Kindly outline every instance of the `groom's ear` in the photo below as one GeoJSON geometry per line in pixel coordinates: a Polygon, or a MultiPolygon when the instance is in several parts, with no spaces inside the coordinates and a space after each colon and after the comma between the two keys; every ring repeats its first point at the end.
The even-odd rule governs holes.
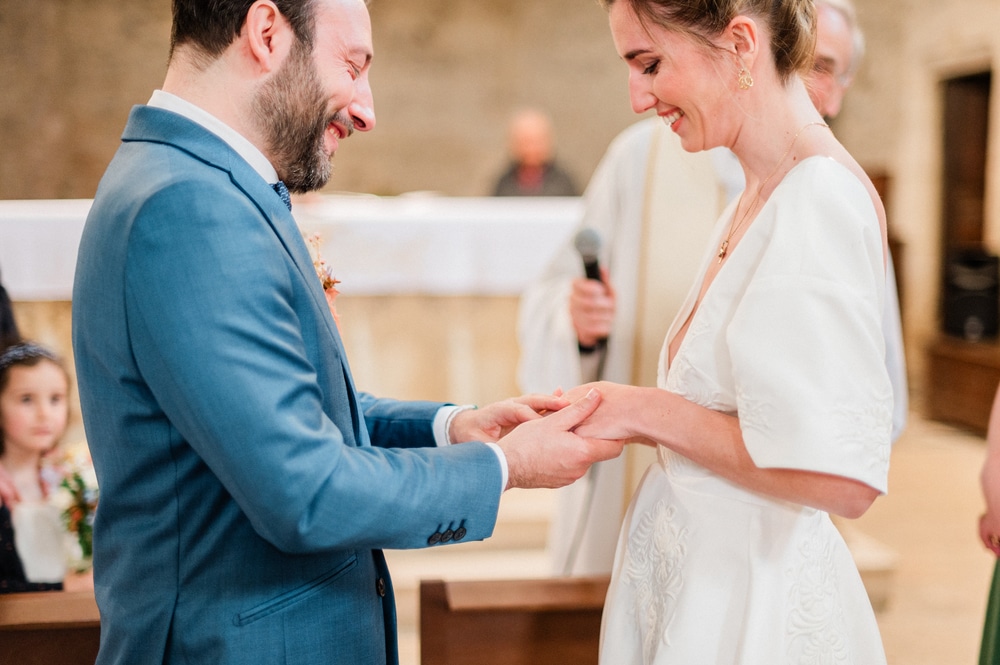
{"type": "Polygon", "coordinates": [[[255,75],[261,76],[269,74],[277,70],[282,66],[297,38],[291,26],[271,0],[258,0],[249,9],[242,30],[234,42],[239,50],[238,55],[242,57],[255,75]]]}

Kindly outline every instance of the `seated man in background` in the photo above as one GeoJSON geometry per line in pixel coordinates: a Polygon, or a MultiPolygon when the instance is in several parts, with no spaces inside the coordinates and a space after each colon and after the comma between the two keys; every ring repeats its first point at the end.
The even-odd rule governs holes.
{"type": "Polygon", "coordinates": [[[548,115],[536,109],[524,109],[515,114],[509,126],[509,151],[511,163],[505,172],[499,177],[494,190],[494,196],[576,196],[578,192],[570,175],[554,161],[554,140],[551,120],[548,115]]]}

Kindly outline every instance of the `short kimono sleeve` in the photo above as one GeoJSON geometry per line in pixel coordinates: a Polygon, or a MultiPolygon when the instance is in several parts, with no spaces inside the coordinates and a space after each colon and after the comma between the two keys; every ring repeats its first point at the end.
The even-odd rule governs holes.
{"type": "Polygon", "coordinates": [[[882,237],[876,213],[866,189],[847,169],[832,160],[820,159],[792,171],[772,197],[773,233],[726,333],[732,363],[739,421],[747,450],[756,465],[763,468],[789,468],[836,475],[858,480],[884,493],[887,489],[893,398],[886,365],[881,320],[885,283],[882,237]]]}

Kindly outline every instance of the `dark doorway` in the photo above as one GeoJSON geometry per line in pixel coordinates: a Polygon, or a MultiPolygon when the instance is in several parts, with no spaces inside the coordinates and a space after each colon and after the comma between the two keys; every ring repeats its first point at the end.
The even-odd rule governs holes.
{"type": "Polygon", "coordinates": [[[988,251],[983,242],[984,229],[989,110],[992,77],[990,71],[943,80],[943,150],[941,242],[941,280],[940,335],[929,348],[929,378],[926,402],[927,414],[930,418],[968,427],[985,435],[995,390],[1000,380],[1000,345],[997,341],[997,314],[999,305],[997,256],[988,251]]]}
{"type": "Polygon", "coordinates": [[[983,242],[984,210],[991,73],[985,72],[946,80],[943,84],[943,137],[942,284],[941,316],[943,332],[975,341],[997,335],[997,312],[1000,302],[998,293],[997,257],[986,251],[983,242]]]}

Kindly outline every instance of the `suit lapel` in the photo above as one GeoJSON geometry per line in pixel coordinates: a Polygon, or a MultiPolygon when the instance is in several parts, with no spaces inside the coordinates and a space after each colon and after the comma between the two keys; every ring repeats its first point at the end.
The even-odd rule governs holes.
{"type": "Polygon", "coordinates": [[[345,381],[350,393],[349,404],[356,441],[362,446],[370,445],[370,439],[358,408],[357,392],[346,358],[346,352],[303,237],[291,213],[272,188],[246,161],[218,136],[196,123],[173,112],[148,106],[136,106],[133,111],[123,136],[122,141],[151,141],[172,145],[186,152],[196,159],[228,173],[234,185],[246,194],[258,208],[302,276],[316,307],[325,314],[321,317],[336,347],[345,381]]]}

